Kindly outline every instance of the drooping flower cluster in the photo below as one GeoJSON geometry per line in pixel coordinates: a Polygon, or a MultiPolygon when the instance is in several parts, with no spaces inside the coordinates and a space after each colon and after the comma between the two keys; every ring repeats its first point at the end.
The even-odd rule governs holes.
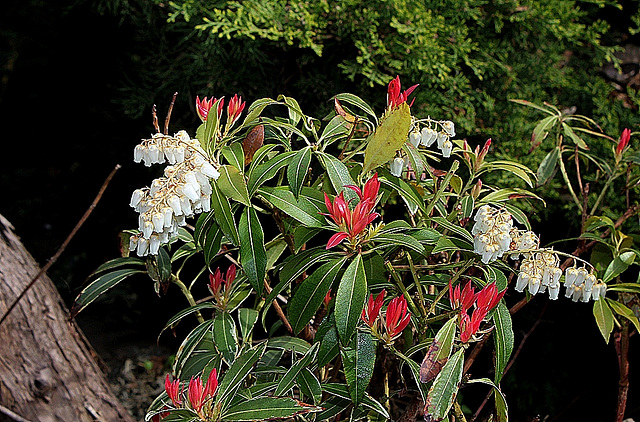
{"type": "Polygon", "coordinates": [[[173,136],[158,133],[143,141],[135,147],[134,162],[143,162],[148,166],[155,163],[169,163],[164,172],[164,176],[153,181],[150,188],[136,189],[132,195],[130,204],[139,214],[139,234],[130,237],[130,250],[136,250],[138,255],[157,254],[161,244],[168,242],[172,234],[176,233],[179,227],[186,224],[185,218],[201,212],[206,212],[210,210],[211,179],[216,179],[220,176],[216,168],[217,164],[207,156],[197,139],[191,139],[185,131],[181,131],[173,136]]]}
{"type": "Polygon", "coordinates": [[[490,311],[496,307],[506,292],[506,289],[499,293],[495,283],[488,284],[476,294],[471,282],[467,282],[461,293],[459,283],[454,289],[450,281],[449,286],[449,296],[452,309],[456,309],[460,308],[460,315],[458,321],[460,332],[460,338],[463,343],[467,343],[478,331],[482,322],[486,317],[490,311]],[[468,312],[475,303],[475,307],[470,316],[468,312]]]}
{"type": "Polygon", "coordinates": [[[324,196],[328,214],[338,227],[339,231],[330,238],[325,248],[329,249],[341,243],[344,239],[349,239],[353,247],[357,243],[358,237],[373,220],[380,215],[373,211],[376,204],[380,184],[376,173],[372,178],[365,183],[363,192],[357,186],[345,186],[358,194],[359,202],[352,211],[344,198],[344,191],[335,196],[333,203],[325,192],[324,196]]]}
{"type": "Polygon", "coordinates": [[[487,264],[503,256],[506,251],[510,250],[512,241],[511,233],[513,226],[513,222],[511,214],[505,209],[497,209],[487,205],[483,205],[479,209],[474,218],[475,223],[472,229],[472,233],[474,236],[474,251],[482,257],[481,259],[483,263],[487,264]]]}
{"type": "Polygon", "coordinates": [[[521,263],[515,289],[521,293],[527,287],[530,294],[534,295],[538,293],[543,293],[548,289],[550,299],[557,300],[560,289],[560,279],[562,272],[559,266],[560,262],[558,256],[554,253],[546,251],[531,253],[524,253],[524,258],[521,263]]]}
{"type": "Polygon", "coordinates": [[[576,303],[579,299],[583,302],[588,302],[590,299],[595,301],[605,297],[606,293],[607,285],[601,281],[598,281],[595,275],[587,271],[585,267],[579,268],[575,267],[568,267],[565,273],[565,289],[566,287],[565,297],[570,298],[576,303]]]}
{"type": "MultiPolygon", "coordinates": [[[[429,149],[435,142],[445,158],[450,157],[452,151],[453,145],[450,138],[455,137],[455,126],[453,122],[449,121],[436,121],[429,119],[423,121],[428,124],[421,129],[418,122],[414,122],[414,129],[408,134],[408,141],[416,148],[423,146],[429,149]]],[[[389,162],[391,174],[397,177],[401,177],[403,172],[409,167],[409,159],[405,156],[397,156],[389,162]]]]}
{"type": "Polygon", "coordinates": [[[208,417],[212,411],[212,400],[215,396],[218,388],[217,369],[213,368],[208,377],[205,385],[200,377],[190,378],[186,392],[186,397],[184,397],[183,385],[178,379],[171,381],[168,373],[165,379],[165,390],[171,401],[175,409],[180,408],[189,407],[193,410],[200,416],[204,418],[208,417]]]}

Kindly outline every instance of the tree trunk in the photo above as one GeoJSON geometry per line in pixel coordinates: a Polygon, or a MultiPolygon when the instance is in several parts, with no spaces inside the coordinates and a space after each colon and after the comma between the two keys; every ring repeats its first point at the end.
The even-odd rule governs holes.
{"type": "MultiPolygon", "coordinates": [[[[129,421],[133,420],[111,392],[105,376],[96,362],[96,354],[76,324],[69,320],[67,311],[60,296],[50,279],[44,274],[35,284],[12,311],[0,327],[0,415],[0,421],[106,421],[129,421]]],[[[4,313],[22,290],[39,271],[38,266],[13,232],[11,224],[0,215],[0,316],[4,313]]]]}

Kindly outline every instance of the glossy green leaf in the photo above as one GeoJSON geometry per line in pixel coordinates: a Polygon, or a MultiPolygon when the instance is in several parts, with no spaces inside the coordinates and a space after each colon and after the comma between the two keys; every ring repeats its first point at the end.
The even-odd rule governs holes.
{"type": "Polygon", "coordinates": [[[522,164],[516,162],[503,160],[498,160],[485,163],[486,167],[488,171],[500,170],[508,172],[518,177],[524,181],[532,188],[534,187],[533,185],[532,176],[534,176],[534,172],[526,166],[522,164]]]}
{"type": "Polygon", "coordinates": [[[583,139],[579,137],[569,125],[563,122],[562,124],[564,135],[565,133],[565,138],[567,138],[571,139],[574,143],[576,145],[580,148],[584,150],[588,150],[589,149],[587,145],[583,139]]]}
{"type": "Polygon", "coordinates": [[[292,158],[295,152],[284,152],[277,155],[266,162],[255,167],[250,173],[247,185],[248,190],[251,196],[255,193],[255,191],[267,181],[275,177],[279,170],[288,165],[292,158]]]}
{"type": "Polygon", "coordinates": [[[213,303],[209,302],[204,302],[184,309],[173,316],[169,320],[161,330],[158,336],[158,343],[162,333],[168,328],[174,326],[185,317],[192,314],[197,312],[203,309],[210,309],[214,308],[213,303]]]}
{"type": "Polygon", "coordinates": [[[425,418],[429,416],[436,420],[442,420],[447,416],[457,393],[462,376],[464,360],[464,349],[460,349],[451,357],[435,380],[429,391],[428,397],[425,406],[425,418]]]}
{"type": "Polygon", "coordinates": [[[607,291],[616,291],[621,292],[636,293],[640,294],[640,284],[638,283],[617,283],[619,284],[614,284],[607,286],[607,291]]]}
{"type": "Polygon", "coordinates": [[[375,119],[377,118],[375,113],[371,107],[364,101],[359,97],[353,94],[347,93],[342,93],[335,96],[340,102],[351,104],[356,106],[371,116],[375,119]]]}
{"type": "Polygon", "coordinates": [[[593,308],[593,312],[596,322],[601,333],[607,344],[608,344],[611,332],[612,332],[614,324],[614,318],[610,307],[606,300],[598,300],[594,301],[593,308]]]}
{"type": "Polygon", "coordinates": [[[560,147],[555,147],[546,155],[540,164],[537,170],[537,177],[538,181],[536,185],[541,186],[548,182],[553,175],[557,165],[560,154],[560,147]]]}
{"type": "Polygon", "coordinates": [[[337,332],[335,326],[335,318],[331,318],[331,320],[326,320],[322,322],[316,334],[316,341],[320,341],[320,346],[317,356],[318,367],[322,367],[326,365],[339,355],[340,352],[337,332]]]}
{"type": "Polygon", "coordinates": [[[262,293],[267,263],[266,250],[264,244],[264,236],[262,228],[255,210],[251,207],[247,207],[242,214],[239,223],[240,253],[240,261],[250,284],[260,296],[262,293]]]}
{"type": "Polygon", "coordinates": [[[204,243],[203,247],[205,262],[208,266],[210,263],[216,256],[220,250],[223,233],[219,226],[213,221],[210,228],[203,238],[204,243]]]}
{"type": "Polygon", "coordinates": [[[179,377],[185,364],[190,356],[206,335],[210,333],[211,328],[213,324],[213,320],[209,320],[200,324],[196,327],[185,337],[176,354],[173,367],[173,372],[179,377]]]}
{"type": "Polygon", "coordinates": [[[296,382],[302,393],[307,397],[312,399],[314,404],[320,403],[322,396],[322,389],[320,383],[318,379],[309,368],[303,368],[298,375],[296,382]]]}
{"type": "Polygon", "coordinates": [[[473,243],[474,239],[470,232],[463,228],[458,225],[452,223],[443,217],[432,217],[431,220],[437,223],[439,227],[445,229],[458,235],[469,242],[473,243]]]}
{"type": "Polygon", "coordinates": [[[371,334],[364,332],[357,332],[357,341],[349,346],[341,349],[341,353],[345,377],[351,398],[356,406],[359,404],[372,377],[376,358],[376,348],[371,334]]]}
{"type": "Polygon", "coordinates": [[[406,182],[400,178],[393,176],[389,173],[385,172],[381,172],[384,176],[379,178],[380,183],[391,188],[400,194],[404,200],[408,202],[414,206],[421,209],[425,212],[424,201],[416,191],[406,182]]]}
{"type": "Polygon", "coordinates": [[[327,262],[316,270],[302,282],[289,302],[288,311],[288,318],[293,330],[297,335],[308,323],[322,304],[338,273],[346,261],[345,257],[327,262]]]}
{"type": "Polygon", "coordinates": [[[239,246],[239,237],[238,232],[232,211],[228,200],[221,191],[216,183],[212,183],[211,204],[215,217],[216,222],[228,240],[232,242],[235,246],[239,246]]]}
{"type": "Polygon", "coordinates": [[[215,182],[221,193],[227,197],[250,207],[250,200],[246,182],[244,177],[236,167],[225,165],[220,167],[220,176],[215,182]]]}
{"type": "Polygon", "coordinates": [[[244,162],[245,160],[243,148],[241,142],[236,142],[230,145],[226,145],[221,148],[221,152],[229,164],[235,167],[242,172],[244,169],[244,162]]]}
{"type": "Polygon", "coordinates": [[[551,128],[558,122],[559,116],[554,115],[545,118],[540,121],[536,126],[532,134],[531,143],[534,148],[540,144],[547,136],[551,128]]]}
{"type": "Polygon", "coordinates": [[[622,253],[612,261],[608,266],[602,278],[603,282],[607,283],[608,282],[616,277],[626,270],[634,261],[635,257],[635,253],[630,251],[622,253]]]}
{"type": "MultiPolygon", "coordinates": [[[[199,126],[196,132],[196,138],[199,140],[202,147],[205,151],[209,151],[215,147],[216,143],[216,135],[218,132],[220,122],[218,118],[217,113],[212,113],[207,116],[207,120],[199,126]]],[[[218,99],[211,107],[212,110],[217,110],[218,104],[223,99],[218,99]]]]}
{"type": "Polygon", "coordinates": [[[424,173],[426,169],[424,160],[418,148],[409,142],[405,142],[402,147],[402,149],[407,155],[411,164],[411,167],[418,178],[424,173]]]}
{"type": "Polygon", "coordinates": [[[266,107],[270,105],[281,104],[277,101],[269,98],[262,98],[255,101],[249,106],[247,110],[247,114],[243,122],[242,127],[245,127],[247,124],[252,122],[258,118],[266,107]]]}
{"type": "Polygon", "coordinates": [[[146,273],[143,270],[126,268],[105,273],[99,276],[80,292],[76,298],[70,312],[72,319],[80,312],[89,304],[95,300],[101,295],[131,275],[146,273]]]}
{"type": "Polygon", "coordinates": [[[499,385],[506,367],[509,361],[514,345],[514,335],[512,327],[512,322],[510,313],[505,303],[501,301],[496,308],[492,317],[496,326],[494,335],[495,353],[495,383],[499,385]]]}
{"type": "Polygon", "coordinates": [[[291,351],[302,354],[306,354],[311,346],[308,342],[302,339],[296,337],[286,336],[281,336],[279,337],[273,337],[268,340],[268,344],[269,348],[283,349],[284,350],[291,351]]]}
{"type": "Polygon", "coordinates": [[[373,135],[368,138],[368,143],[365,152],[364,164],[362,173],[365,174],[381,165],[385,164],[391,160],[395,155],[396,151],[402,148],[403,144],[407,141],[408,134],[411,124],[411,112],[408,104],[403,103],[396,108],[387,112],[376,129],[373,135]]]}
{"type": "Polygon", "coordinates": [[[253,158],[249,167],[248,174],[250,175],[255,169],[258,165],[262,164],[264,160],[268,159],[272,155],[271,151],[279,145],[273,144],[267,144],[259,148],[254,154],[253,158]]]}
{"type": "Polygon", "coordinates": [[[146,262],[142,259],[134,257],[120,257],[108,261],[99,266],[89,277],[89,279],[103,272],[109,271],[120,267],[132,265],[144,268],[146,262]]]}
{"type": "Polygon", "coordinates": [[[247,342],[254,328],[259,316],[259,311],[249,308],[239,308],[238,311],[238,319],[243,342],[247,342]]]}
{"type": "MultiPolygon", "coordinates": [[[[324,383],[322,386],[322,390],[338,398],[351,400],[349,389],[346,385],[335,383],[324,383]]],[[[374,411],[388,420],[391,419],[390,418],[385,408],[376,400],[372,398],[366,391],[361,399],[360,406],[374,411]]]]}
{"type": "Polygon", "coordinates": [[[332,185],[337,194],[344,193],[345,200],[349,203],[351,201],[357,201],[358,199],[357,194],[352,190],[345,187],[351,185],[356,185],[346,165],[331,155],[323,153],[318,153],[327,172],[327,174],[332,185]]]}
{"type": "Polygon", "coordinates": [[[228,409],[222,412],[221,416],[221,420],[230,421],[249,421],[279,419],[291,418],[292,416],[313,412],[320,412],[322,408],[303,403],[292,398],[284,397],[258,397],[243,401],[228,409]]]}
{"type": "Polygon", "coordinates": [[[332,118],[324,129],[320,137],[319,142],[324,143],[325,146],[330,145],[334,141],[341,137],[349,134],[351,130],[352,124],[347,121],[342,115],[337,115],[332,118]]]}
{"type": "Polygon", "coordinates": [[[381,233],[372,239],[377,243],[387,246],[389,245],[405,247],[423,255],[425,254],[425,250],[421,243],[412,237],[405,234],[396,233],[381,233]]]}
{"type": "Polygon", "coordinates": [[[309,366],[315,358],[319,346],[316,342],[307,352],[304,356],[294,363],[287,371],[283,377],[281,377],[275,390],[273,395],[279,396],[283,395],[293,387],[300,372],[309,366]]]}
{"type": "Polygon", "coordinates": [[[213,339],[215,347],[229,365],[234,362],[238,349],[238,345],[237,332],[235,322],[228,312],[217,312],[214,318],[212,329],[213,339]]]}
{"type": "Polygon", "coordinates": [[[308,227],[321,227],[326,225],[324,217],[317,212],[317,209],[305,202],[300,197],[298,201],[288,187],[283,187],[274,188],[266,187],[261,188],[258,192],[269,202],[274,206],[308,227]]]}
{"type": "Polygon", "coordinates": [[[245,351],[236,358],[232,365],[228,368],[219,384],[217,396],[215,401],[216,405],[221,404],[223,411],[226,404],[236,393],[253,367],[264,353],[268,342],[262,342],[254,347],[245,351]]]}
{"type": "Polygon", "coordinates": [[[362,313],[365,304],[367,291],[367,282],[366,277],[362,263],[362,257],[358,254],[345,271],[340,283],[336,294],[335,311],[336,326],[339,337],[343,344],[347,345],[352,337],[362,313]]]}
{"type": "Polygon", "coordinates": [[[545,203],[543,199],[531,192],[524,189],[516,188],[507,188],[494,191],[488,194],[483,197],[478,201],[478,206],[487,203],[497,203],[505,201],[514,199],[527,198],[531,198],[539,200],[544,204],[545,203]]]}
{"type": "Polygon", "coordinates": [[[613,311],[629,320],[631,322],[632,322],[638,332],[640,332],[640,322],[633,311],[628,307],[622,303],[618,302],[618,301],[607,298],[606,300],[609,305],[613,311]]]}
{"type": "Polygon", "coordinates": [[[475,201],[473,197],[469,195],[470,196],[467,196],[463,197],[460,203],[461,206],[462,218],[470,218],[473,213],[473,212],[475,205],[475,201]]]}
{"type": "Polygon", "coordinates": [[[296,199],[300,193],[309,169],[311,158],[311,147],[306,147],[296,152],[288,166],[287,173],[287,180],[296,199]]]}

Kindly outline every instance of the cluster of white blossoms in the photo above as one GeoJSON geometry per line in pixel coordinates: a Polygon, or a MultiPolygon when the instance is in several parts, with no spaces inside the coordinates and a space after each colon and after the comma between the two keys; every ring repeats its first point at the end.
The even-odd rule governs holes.
{"type": "Polygon", "coordinates": [[[474,218],[475,223],[472,229],[472,233],[474,236],[474,251],[480,255],[483,263],[487,264],[503,256],[505,252],[510,250],[512,241],[511,233],[513,228],[513,222],[511,214],[505,209],[500,209],[494,208],[488,205],[483,205],[479,209],[474,218]]]}
{"type": "MultiPolygon", "coordinates": [[[[453,121],[433,121],[427,118],[424,122],[428,122],[428,126],[420,127],[419,122],[415,122],[413,130],[409,134],[408,141],[415,147],[423,146],[429,148],[436,142],[438,147],[441,151],[444,158],[450,157],[453,145],[450,139],[456,135],[453,121]],[[432,129],[432,123],[436,128],[440,126],[440,130],[432,129]]],[[[390,173],[397,177],[400,177],[409,164],[408,157],[397,157],[390,161],[390,173]]]]}
{"type": "Polygon", "coordinates": [[[606,295],[607,284],[600,281],[591,273],[587,271],[584,267],[578,268],[574,266],[567,269],[565,273],[565,286],[566,290],[565,297],[570,298],[576,303],[579,299],[583,302],[588,302],[590,299],[595,301],[606,295]]]}
{"type": "MultiPolygon", "coordinates": [[[[487,264],[503,256],[508,250],[512,259],[518,259],[522,258],[516,283],[515,290],[522,293],[526,288],[531,295],[548,292],[550,299],[557,300],[560,290],[560,280],[562,276],[558,255],[551,250],[539,250],[540,241],[538,236],[532,231],[520,230],[514,227],[511,214],[505,209],[494,208],[489,205],[482,205],[474,217],[475,223],[471,231],[474,236],[474,251],[481,256],[482,263],[487,264]]],[[[606,284],[597,280],[595,276],[584,268],[570,267],[565,272],[566,297],[571,298],[575,302],[579,300],[586,302],[604,297],[606,293],[606,284]]]]}
{"type": "Polygon", "coordinates": [[[197,139],[191,139],[185,131],[181,131],[173,136],[158,133],[140,143],[134,150],[134,161],[138,163],[142,161],[148,166],[155,163],[169,163],[164,172],[164,177],[153,180],[151,187],[134,190],[129,204],[139,213],[139,233],[130,237],[129,249],[136,252],[138,256],[153,255],[157,254],[161,244],[167,243],[172,235],[177,232],[179,227],[186,225],[185,218],[210,210],[212,188],[209,180],[219,178],[219,173],[197,139]]]}
{"type": "Polygon", "coordinates": [[[521,292],[528,287],[528,291],[532,295],[539,293],[543,293],[548,289],[550,299],[557,300],[560,289],[560,279],[562,275],[562,271],[559,267],[560,262],[558,257],[555,253],[548,251],[542,251],[533,253],[523,253],[524,257],[521,263],[520,270],[516,283],[515,290],[521,292]]]}

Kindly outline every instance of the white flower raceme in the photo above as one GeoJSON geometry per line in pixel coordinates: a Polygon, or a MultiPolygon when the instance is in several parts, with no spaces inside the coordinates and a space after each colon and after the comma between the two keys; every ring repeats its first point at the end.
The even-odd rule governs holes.
{"type": "MultiPolygon", "coordinates": [[[[512,241],[509,249],[517,251],[524,251],[538,249],[540,244],[540,241],[537,235],[532,231],[518,230],[520,229],[513,228],[510,233],[512,241]]],[[[511,258],[515,260],[519,259],[521,254],[516,253],[511,255],[511,258]]],[[[524,252],[523,254],[526,258],[527,254],[528,253],[524,252]]]]}
{"type": "Polygon", "coordinates": [[[565,296],[572,299],[576,303],[579,299],[583,302],[587,302],[591,299],[595,301],[605,297],[606,293],[607,285],[599,280],[584,267],[579,268],[575,267],[569,267],[565,272],[565,285],[566,291],[565,296]]]}
{"type": "Polygon", "coordinates": [[[530,294],[534,295],[538,293],[544,293],[548,288],[549,296],[552,300],[557,300],[560,288],[560,279],[562,275],[562,271],[559,267],[559,258],[555,253],[548,251],[542,251],[540,252],[522,254],[526,257],[521,261],[520,271],[516,283],[515,289],[521,293],[527,287],[530,294]]]}
{"type": "Polygon", "coordinates": [[[510,232],[513,226],[512,218],[510,213],[504,209],[497,209],[487,205],[482,205],[474,218],[475,223],[472,229],[472,233],[474,236],[474,251],[482,256],[481,261],[486,264],[502,257],[504,253],[510,249],[511,241],[510,232]]]}
{"type": "Polygon", "coordinates": [[[136,250],[137,255],[157,254],[161,244],[167,243],[172,235],[177,232],[179,227],[186,225],[185,218],[210,210],[212,188],[210,184],[210,179],[217,179],[219,175],[214,162],[210,160],[197,139],[191,139],[185,131],[180,131],[173,137],[162,134],[155,134],[152,138],[144,140],[135,149],[134,162],[144,161],[145,165],[168,162],[172,164],[165,168],[163,177],[154,180],[149,188],[137,189],[132,194],[130,204],[139,214],[139,233],[130,238],[130,250],[136,250]]]}

